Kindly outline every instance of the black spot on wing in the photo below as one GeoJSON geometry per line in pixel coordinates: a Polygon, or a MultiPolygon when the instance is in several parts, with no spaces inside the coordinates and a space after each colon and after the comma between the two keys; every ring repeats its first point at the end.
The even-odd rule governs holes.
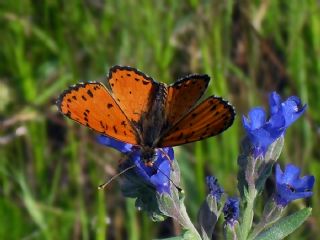
{"type": "Polygon", "coordinates": [[[212,108],[211,106],[210,111],[215,111],[217,109],[217,105],[212,105],[212,108]]]}
{"type": "Polygon", "coordinates": [[[214,114],[214,116],[216,116],[221,115],[221,111],[216,111],[214,114]]]}
{"type": "Polygon", "coordinates": [[[181,140],[183,137],[184,136],[182,132],[181,132],[177,138],[177,140],[181,140]]]}
{"type": "Polygon", "coordinates": [[[93,92],[92,94],[91,90],[87,90],[87,94],[91,97],[93,97],[93,92]]]}
{"type": "Polygon", "coordinates": [[[127,125],[125,121],[122,121],[121,124],[123,126],[126,128],[127,125]]]}
{"type": "Polygon", "coordinates": [[[99,121],[100,125],[104,130],[105,128],[105,127],[102,121],[99,121]]]}

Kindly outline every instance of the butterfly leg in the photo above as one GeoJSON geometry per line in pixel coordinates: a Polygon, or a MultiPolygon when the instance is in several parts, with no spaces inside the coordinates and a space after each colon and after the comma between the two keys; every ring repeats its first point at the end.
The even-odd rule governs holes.
{"type": "Polygon", "coordinates": [[[159,149],[162,154],[162,155],[166,157],[170,164],[171,169],[174,170],[172,167],[173,159],[170,158],[170,157],[163,149],[159,148],[159,149]]]}

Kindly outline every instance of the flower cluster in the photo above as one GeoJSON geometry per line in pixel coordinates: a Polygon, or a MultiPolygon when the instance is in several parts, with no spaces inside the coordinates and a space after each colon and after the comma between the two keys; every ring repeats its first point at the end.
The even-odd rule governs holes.
{"type": "Polygon", "coordinates": [[[272,92],[269,97],[270,113],[270,117],[267,121],[266,113],[263,108],[259,107],[254,108],[249,112],[248,117],[243,116],[243,125],[246,131],[252,145],[253,149],[253,153],[255,157],[263,156],[266,152],[269,146],[277,139],[285,133],[286,129],[304,113],[306,108],[306,105],[303,106],[300,99],[294,96],[290,97],[285,101],[281,103],[281,98],[276,92],[272,92]]]}
{"type": "MultiPolygon", "coordinates": [[[[230,239],[249,239],[254,239],[272,227],[277,228],[276,222],[281,219],[283,210],[288,204],[294,200],[312,196],[312,190],[315,180],[313,176],[300,177],[300,168],[289,163],[283,172],[277,163],[275,172],[276,188],[273,196],[267,203],[259,221],[254,227],[253,220],[256,199],[262,191],[266,180],[271,174],[273,165],[279,157],[283,143],[283,137],[288,127],[304,113],[306,108],[298,97],[293,96],[282,102],[280,96],[274,92],[269,95],[270,115],[268,119],[265,110],[260,107],[254,108],[248,113],[248,117],[243,116],[243,126],[247,135],[241,146],[247,150],[239,156],[239,162],[238,189],[242,198],[232,197],[225,198],[224,189],[218,184],[218,180],[213,176],[206,176],[206,182],[209,190],[209,194],[199,210],[198,217],[198,222],[200,226],[200,233],[192,224],[187,214],[181,193],[169,186],[175,182],[171,180],[179,174],[177,164],[174,160],[174,153],[171,147],[155,149],[155,155],[152,166],[142,160],[141,151],[139,147],[110,138],[102,135],[98,137],[100,143],[116,149],[128,157],[122,171],[129,168],[135,173],[134,178],[138,179],[138,185],[142,182],[154,189],[152,193],[141,192],[139,186],[134,185],[131,180],[127,181],[128,188],[136,188],[139,194],[127,194],[127,196],[136,198],[138,202],[143,203],[144,208],[156,219],[154,212],[158,211],[165,216],[174,218],[185,229],[188,236],[176,239],[211,239],[216,224],[221,213],[224,214],[225,238],[230,239]],[[281,142],[281,147],[273,147],[281,142]],[[247,144],[251,148],[245,148],[247,144]],[[157,208],[152,207],[157,204],[157,208]]],[[[311,210],[307,210],[291,217],[291,221],[296,223],[295,227],[290,226],[294,231],[306,218],[311,210]]],[[[272,230],[273,232],[277,233],[278,230],[272,230]]]]}
{"type": "Polygon", "coordinates": [[[206,179],[207,187],[208,185],[210,195],[214,197],[217,201],[220,201],[221,197],[224,192],[223,188],[218,184],[218,180],[213,176],[207,176],[206,179]]]}
{"type": "MultiPolygon", "coordinates": [[[[249,118],[243,117],[243,125],[252,146],[252,153],[255,157],[259,156],[263,158],[269,146],[285,133],[287,128],[305,112],[306,105],[302,105],[301,100],[295,96],[289,97],[286,101],[282,102],[280,97],[275,91],[269,95],[269,102],[271,115],[269,120],[267,122],[265,111],[260,107],[253,108],[249,113],[249,118]]],[[[303,178],[299,179],[300,169],[292,164],[288,164],[283,174],[278,164],[276,168],[276,195],[275,199],[278,205],[285,206],[290,202],[296,199],[310,197],[312,194],[311,190],[314,183],[314,176],[307,176],[303,178]]]]}
{"type": "Polygon", "coordinates": [[[231,226],[233,226],[238,219],[240,214],[240,212],[239,199],[235,197],[229,197],[226,202],[223,208],[224,217],[225,217],[226,224],[228,224],[231,226]]]}

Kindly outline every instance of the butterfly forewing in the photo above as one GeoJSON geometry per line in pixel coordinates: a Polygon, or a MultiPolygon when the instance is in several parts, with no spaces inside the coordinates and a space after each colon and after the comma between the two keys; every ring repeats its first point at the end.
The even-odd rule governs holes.
{"type": "Polygon", "coordinates": [[[109,78],[109,83],[116,101],[131,122],[132,121],[136,122],[141,119],[141,114],[148,111],[150,98],[151,99],[150,95],[155,91],[155,87],[156,83],[152,79],[141,72],[133,68],[127,67],[115,66],[110,69],[109,78]]]}
{"type": "Polygon", "coordinates": [[[109,136],[118,140],[133,144],[137,144],[134,130],[130,123],[113,98],[105,87],[105,86],[99,83],[83,83],[71,87],[60,96],[57,102],[59,110],[65,115],[83,125],[85,125],[98,132],[109,136]]]}
{"type": "Polygon", "coordinates": [[[176,82],[168,87],[166,107],[166,117],[169,124],[173,125],[185,115],[194,106],[204,93],[208,85],[210,79],[208,75],[191,75],[176,82]]]}
{"type": "Polygon", "coordinates": [[[162,137],[158,145],[158,147],[176,146],[179,145],[204,139],[205,138],[216,135],[227,129],[233,122],[235,114],[233,107],[227,102],[220,98],[212,96],[207,99],[201,103],[197,106],[176,124],[162,137]]]}

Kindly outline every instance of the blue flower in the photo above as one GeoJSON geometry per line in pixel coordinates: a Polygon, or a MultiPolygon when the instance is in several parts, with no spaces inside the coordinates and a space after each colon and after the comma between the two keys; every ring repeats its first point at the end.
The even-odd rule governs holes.
{"type": "Polygon", "coordinates": [[[286,101],[282,102],[280,96],[276,92],[272,92],[269,97],[269,101],[271,116],[267,121],[266,113],[263,108],[259,107],[253,108],[249,113],[247,118],[243,115],[243,125],[246,131],[252,145],[253,149],[253,153],[255,157],[265,154],[268,149],[269,145],[271,144],[281,136],[285,133],[286,129],[303,114],[306,108],[306,105],[302,106],[301,101],[298,97],[293,96],[288,98],[286,101]]]}
{"type": "Polygon", "coordinates": [[[214,197],[215,197],[217,201],[220,201],[221,197],[224,192],[223,188],[218,184],[218,180],[213,176],[207,176],[206,178],[206,182],[209,189],[210,194],[214,197]]]}
{"type": "Polygon", "coordinates": [[[101,135],[98,137],[98,141],[102,144],[116,149],[122,153],[128,155],[130,162],[136,166],[134,170],[139,177],[144,181],[149,184],[150,184],[155,188],[157,192],[161,193],[165,192],[170,194],[170,181],[171,163],[174,159],[174,154],[173,149],[169,147],[156,149],[155,154],[155,158],[153,162],[153,166],[147,166],[141,158],[141,154],[140,149],[135,146],[131,144],[125,143],[106,136],[101,135]]]}
{"type": "Polygon", "coordinates": [[[301,101],[298,97],[294,96],[289,97],[285,102],[281,102],[281,98],[276,92],[272,92],[269,97],[269,103],[271,111],[271,115],[276,115],[278,114],[284,117],[285,121],[285,129],[287,128],[295,121],[305,112],[306,108],[306,104],[304,105],[303,106],[301,101]]]}
{"type": "Polygon", "coordinates": [[[98,142],[103,145],[105,145],[109,147],[111,147],[125,154],[129,153],[133,151],[134,145],[127,143],[119,141],[109,137],[103,135],[99,135],[97,138],[98,142]]]}
{"type": "Polygon", "coordinates": [[[223,208],[223,210],[225,221],[228,224],[232,226],[235,224],[238,219],[240,214],[239,199],[236,197],[229,197],[226,202],[223,208]]]}
{"type": "Polygon", "coordinates": [[[276,191],[275,200],[278,205],[284,207],[294,200],[302,198],[306,198],[312,196],[312,190],[315,180],[314,176],[305,176],[301,178],[299,177],[300,173],[300,169],[296,166],[288,163],[283,173],[278,163],[276,169],[276,191]]]}

